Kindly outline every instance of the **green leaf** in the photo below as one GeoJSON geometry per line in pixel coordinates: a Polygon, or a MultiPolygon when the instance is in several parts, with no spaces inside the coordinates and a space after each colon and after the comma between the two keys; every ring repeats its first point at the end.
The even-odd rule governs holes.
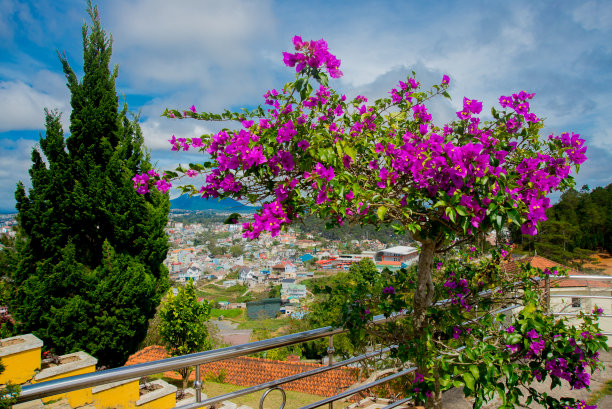
{"type": "Polygon", "coordinates": [[[469,368],[469,370],[476,380],[480,378],[480,375],[478,367],[475,365],[470,365],[469,368]]]}
{"type": "Polygon", "coordinates": [[[462,376],[465,383],[466,387],[472,390],[474,390],[475,382],[475,380],[473,376],[469,373],[464,373],[462,376]]]}
{"type": "Polygon", "coordinates": [[[457,222],[456,221],[456,212],[454,208],[448,208],[448,216],[453,223],[457,222]]]}
{"type": "Polygon", "coordinates": [[[457,213],[461,216],[465,216],[464,217],[468,215],[467,210],[468,209],[464,206],[457,206],[456,209],[457,213]]]}
{"type": "Polygon", "coordinates": [[[227,217],[224,222],[224,224],[237,224],[239,219],[241,218],[241,215],[237,213],[233,213],[227,217]]]}
{"type": "Polygon", "coordinates": [[[377,215],[380,220],[383,221],[386,213],[388,209],[384,206],[380,206],[377,210],[377,215]]]}
{"type": "Polygon", "coordinates": [[[306,78],[300,77],[299,79],[295,81],[294,85],[295,89],[299,92],[301,92],[305,79],[306,78]]]}
{"type": "Polygon", "coordinates": [[[521,225],[520,215],[516,209],[511,209],[507,211],[507,214],[511,221],[515,224],[519,226],[521,225]]]}

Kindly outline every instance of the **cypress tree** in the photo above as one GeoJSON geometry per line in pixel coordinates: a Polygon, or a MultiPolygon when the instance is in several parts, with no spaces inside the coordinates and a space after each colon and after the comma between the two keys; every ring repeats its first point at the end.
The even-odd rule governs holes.
{"type": "Polygon", "coordinates": [[[64,55],[59,56],[71,95],[70,135],[65,139],[58,112],[46,111],[46,133],[40,138],[39,149],[33,149],[30,173],[32,187],[27,193],[23,183],[18,184],[16,195],[21,240],[18,245],[18,263],[14,276],[16,288],[13,310],[22,332],[33,332],[58,353],[83,350],[97,357],[101,364],[112,366],[122,365],[146,334],[147,324],[167,287],[168,273],[163,263],[168,247],[164,229],[169,208],[168,198],[154,191],[144,196],[135,193],[131,177],[151,168],[137,117],[129,120],[127,104],[120,108],[115,86],[118,70],[116,66],[111,70],[112,40],[101,27],[98,10],[89,3],[88,11],[93,24],[83,26],[83,76],[80,81],[64,55]]]}

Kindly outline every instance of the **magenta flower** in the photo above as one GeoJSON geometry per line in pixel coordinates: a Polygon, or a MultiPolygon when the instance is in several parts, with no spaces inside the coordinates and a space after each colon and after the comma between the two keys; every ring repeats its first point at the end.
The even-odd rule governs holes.
{"type": "Polygon", "coordinates": [[[479,101],[475,100],[471,100],[467,98],[464,97],[463,104],[463,111],[467,111],[473,113],[473,114],[477,114],[481,113],[483,104],[479,101]]]}
{"type": "Polygon", "coordinates": [[[531,342],[530,347],[530,348],[534,355],[539,355],[543,350],[545,346],[545,342],[542,338],[542,340],[536,341],[531,342]]]}
{"type": "Polygon", "coordinates": [[[306,151],[310,145],[308,141],[304,140],[300,140],[302,141],[298,142],[297,146],[304,151],[306,151]]]}
{"type": "Polygon", "coordinates": [[[204,146],[202,142],[201,138],[197,137],[193,137],[195,138],[192,138],[192,146],[195,148],[202,147],[204,146]]]}
{"type": "Polygon", "coordinates": [[[163,179],[161,179],[155,182],[155,183],[158,190],[159,191],[162,193],[166,193],[172,186],[172,184],[163,179]]]}
{"type": "Polygon", "coordinates": [[[287,67],[293,67],[296,65],[297,59],[296,54],[286,53],[288,52],[283,52],[283,61],[287,67]]]}
{"type": "Polygon", "coordinates": [[[513,106],[513,100],[511,97],[507,96],[500,96],[499,98],[499,102],[502,107],[502,108],[511,107],[513,106]]]}
{"type": "Polygon", "coordinates": [[[529,339],[536,339],[540,337],[540,336],[536,331],[535,329],[531,329],[531,330],[526,333],[528,334],[526,334],[529,339]]]}
{"type": "Polygon", "coordinates": [[[441,85],[448,85],[450,81],[450,79],[448,75],[443,75],[441,85]]]}
{"type": "Polygon", "coordinates": [[[292,40],[296,51],[299,50],[305,46],[305,44],[301,37],[302,36],[295,35],[292,40]]]}
{"type": "Polygon", "coordinates": [[[193,113],[197,113],[197,111],[195,107],[195,105],[192,105],[190,108],[190,109],[193,113]]]}
{"type": "Polygon", "coordinates": [[[452,335],[455,340],[458,340],[462,331],[458,326],[454,326],[453,329],[453,333],[452,335]]]}
{"type": "Polygon", "coordinates": [[[343,162],[344,167],[348,169],[353,161],[351,157],[347,155],[344,155],[342,159],[342,164],[343,162]]]}
{"type": "Polygon", "coordinates": [[[505,345],[510,351],[512,353],[516,353],[520,348],[520,344],[513,344],[511,345],[505,345]]]}

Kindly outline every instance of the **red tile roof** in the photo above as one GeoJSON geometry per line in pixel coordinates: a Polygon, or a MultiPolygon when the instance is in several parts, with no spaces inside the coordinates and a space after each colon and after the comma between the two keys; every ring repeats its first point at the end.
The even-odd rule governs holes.
{"type": "MultiPolygon", "coordinates": [[[[226,383],[243,386],[251,386],[285,377],[324,366],[320,364],[311,363],[280,361],[249,357],[239,357],[201,365],[202,378],[205,378],[209,375],[215,377],[224,371],[226,383]]],[[[356,382],[358,375],[358,368],[343,368],[332,370],[313,376],[294,381],[284,385],[284,389],[327,397],[344,390],[356,382]]],[[[155,345],[144,348],[129,357],[126,365],[132,365],[167,358],[168,355],[164,347],[155,345]]],[[[178,373],[169,370],[163,376],[180,379],[178,373]]],[[[189,379],[195,379],[193,371],[189,379]]]]}
{"type": "MultiPolygon", "coordinates": [[[[542,269],[558,267],[567,271],[569,275],[587,275],[577,270],[573,269],[540,256],[535,255],[526,257],[509,262],[502,266],[502,269],[509,272],[516,272],[519,268],[520,265],[529,263],[532,267],[536,267],[542,269]]],[[[562,288],[569,287],[607,288],[612,288],[612,280],[589,280],[562,278],[551,276],[551,286],[562,288]]],[[[543,281],[540,285],[544,285],[543,281]]]]}

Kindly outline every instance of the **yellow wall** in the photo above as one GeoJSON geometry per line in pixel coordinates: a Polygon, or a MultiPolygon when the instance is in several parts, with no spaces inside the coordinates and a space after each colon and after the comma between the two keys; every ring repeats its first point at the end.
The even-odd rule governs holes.
{"type": "MultiPolygon", "coordinates": [[[[139,398],[139,384],[138,379],[130,382],[113,387],[93,394],[93,401],[96,408],[101,409],[111,408],[122,409],[132,409],[136,408],[136,402],[139,398]]],[[[172,406],[168,406],[169,409],[172,406]]]]}
{"type": "Polygon", "coordinates": [[[138,409],[170,409],[176,407],[176,396],[175,392],[170,394],[166,395],[150,402],[148,402],[140,406],[137,406],[138,409]]]}
{"type": "MultiPolygon", "coordinates": [[[[67,399],[71,407],[83,406],[84,404],[92,402],[92,397],[91,388],[82,389],[63,394],[50,396],[42,399],[44,403],[54,400],[65,398],[67,399]]],[[[63,378],[88,373],[93,373],[95,370],[95,365],[92,365],[64,373],[35,381],[33,379],[32,383],[39,383],[63,378]]]]}
{"type": "Polygon", "coordinates": [[[35,370],[40,369],[41,365],[41,347],[36,348],[1,357],[2,362],[6,369],[0,376],[0,384],[5,384],[9,381],[15,384],[21,384],[33,378],[35,374],[35,370]]]}

